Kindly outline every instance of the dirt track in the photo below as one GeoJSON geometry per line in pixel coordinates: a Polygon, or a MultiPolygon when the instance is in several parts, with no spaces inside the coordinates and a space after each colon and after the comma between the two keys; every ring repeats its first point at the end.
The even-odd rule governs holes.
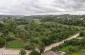
{"type": "MultiPolygon", "coordinates": [[[[0,48],[0,55],[19,55],[19,51],[21,50],[17,49],[12,49],[0,48]]],[[[77,38],[79,35],[79,33],[76,34],[60,42],[52,44],[52,45],[46,47],[45,50],[46,51],[47,51],[54,47],[58,46],[63,43],[65,42],[63,41],[69,40],[75,38],[77,38]]],[[[25,55],[28,55],[30,53],[30,49],[29,51],[25,51],[28,53],[25,55]]]]}
{"type": "Polygon", "coordinates": [[[74,39],[72,38],[77,38],[79,35],[79,33],[76,34],[60,42],[52,44],[52,45],[46,47],[45,50],[46,51],[47,51],[54,47],[61,45],[63,43],[65,42],[63,41],[74,39]]]}
{"type": "MultiPolygon", "coordinates": [[[[0,48],[0,55],[19,55],[20,50],[18,49],[12,49],[0,48]]],[[[27,54],[25,55],[27,55],[31,52],[29,50],[25,52],[27,52],[27,54]]]]}

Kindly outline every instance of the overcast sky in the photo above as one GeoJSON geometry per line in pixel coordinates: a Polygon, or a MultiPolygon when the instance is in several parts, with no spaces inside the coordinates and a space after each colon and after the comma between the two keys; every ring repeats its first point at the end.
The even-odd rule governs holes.
{"type": "Polygon", "coordinates": [[[85,14],[85,0],[0,0],[0,14],[3,15],[35,15],[50,14],[85,14]]]}

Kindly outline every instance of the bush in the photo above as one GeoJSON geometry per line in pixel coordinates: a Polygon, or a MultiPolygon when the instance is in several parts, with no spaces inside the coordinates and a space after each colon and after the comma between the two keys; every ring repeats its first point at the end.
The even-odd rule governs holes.
{"type": "Polygon", "coordinates": [[[25,49],[27,50],[31,49],[31,46],[27,45],[25,45],[25,49]]]}
{"type": "Polygon", "coordinates": [[[36,47],[32,44],[28,45],[25,45],[25,49],[28,50],[34,50],[35,48],[36,47]]]}
{"type": "Polygon", "coordinates": [[[41,55],[38,51],[34,50],[28,55],[41,55]]]}
{"type": "Polygon", "coordinates": [[[50,50],[55,51],[60,49],[58,47],[54,47],[50,50]]]}
{"type": "Polygon", "coordinates": [[[0,48],[5,46],[5,44],[6,40],[4,38],[0,37],[0,48]]]}
{"type": "Polygon", "coordinates": [[[15,38],[13,37],[7,37],[6,40],[9,41],[15,40],[15,38]]]}
{"type": "Polygon", "coordinates": [[[40,50],[40,53],[43,53],[45,49],[45,45],[42,41],[41,43],[40,41],[38,49],[40,50]]]}
{"type": "Polygon", "coordinates": [[[25,55],[26,53],[27,52],[23,49],[20,50],[20,55],[25,55]]]}
{"type": "Polygon", "coordinates": [[[85,31],[81,31],[83,32],[80,32],[80,36],[85,36],[85,31]]]}
{"type": "Polygon", "coordinates": [[[78,48],[76,47],[72,47],[68,49],[70,50],[69,51],[73,52],[78,51],[78,48]]]}

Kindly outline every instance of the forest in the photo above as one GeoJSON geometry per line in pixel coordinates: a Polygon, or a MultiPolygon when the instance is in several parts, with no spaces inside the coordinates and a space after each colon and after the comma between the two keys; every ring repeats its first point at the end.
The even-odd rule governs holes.
{"type": "MultiPolygon", "coordinates": [[[[67,41],[63,44],[58,47],[55,47],[55,50],[60,50],[64,51],[62,49],[65,47],[69,48],[67,50],[68,53],[72,53],[77,52],[80,48],[83,49],[85,48],[85,43],[84,45],[85,40],[84,35],[85,37],[85,33],[81,31],[84,31],[85,21],[84,15],[57,15],[41,16],[4,16],[6,15],[2,16],[4,15],[0,16],[0,48],[4,47],[9,48],[23,48],[27,50],[32,50],[39,47],[40,43],[42,43],[46,46],[48,46],[54,43],[59,42],[67,38],[68,38],[73,35],[79,32],[81,32],[80,35],[83,39],[73,39],[69,41],[67,41]]],[[[54,51],[54,48],[53,49],[54,51]]]]}

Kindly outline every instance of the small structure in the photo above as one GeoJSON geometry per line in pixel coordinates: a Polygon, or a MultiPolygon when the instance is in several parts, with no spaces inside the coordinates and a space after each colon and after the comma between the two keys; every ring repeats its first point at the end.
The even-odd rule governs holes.
{"type": "Polygon", "coordinates": [[[42,55],[66,55],[62,53],[57,51],[58,52],[51,51],[47,51],[41,54],[42,55]]]}

